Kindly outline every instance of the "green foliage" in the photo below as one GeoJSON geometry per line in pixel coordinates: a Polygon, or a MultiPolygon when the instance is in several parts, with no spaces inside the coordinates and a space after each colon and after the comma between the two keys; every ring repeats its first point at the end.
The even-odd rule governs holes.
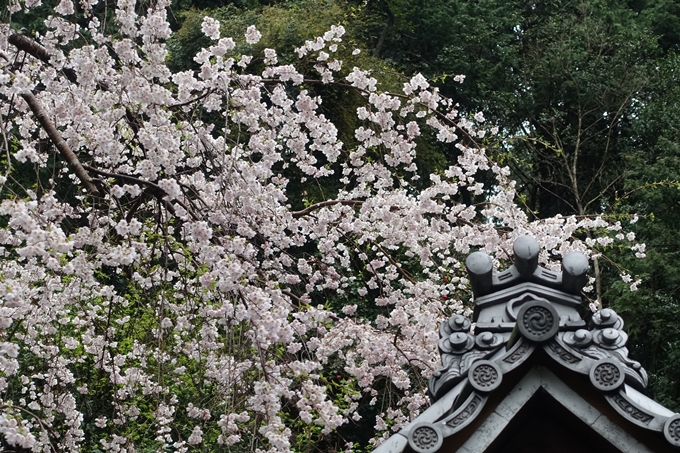
{"type": "Polygon", "coordinates": [[[680,233],[676,227],[680,210],[680,89],[678,83],[680,76],[680,57],[672,52],[657,64],[645,98],[639,99],[636,118],[626,154],[625,190],[619,195],[618,211],[629,215],[635,212],[643,214],[634,228],[638,241],[646,244],[646,259],[633,259],[622,253],[615,254],[613,258],[643,280],[639,290],[633,293],[622,291],[620,282],[613,283],[606,299],[626,318],[634,356],[650,372],[650,385],[657,399],[675,410],[680,410],[680,327],[676,321],[680,316],[678,300],[680,288],[680,266],[677,261],[680,250],[680,233]]]}
{"type": "MultiPolygon", "coordinates": [[[[601,200],[611,199],[620,168],[615,167],[620,161],[618,141],[634,112],[633,100],[647,82],[648,72],[657,53],[655,39],[649,27],[622,1],[594,1],[537,3],[518,1],[440,1],[420,2],[417,7],[403,13],[405,20],[395,22],[395,32],[391,34],[389,50],[383,54],[406,72],[420,71],[431,77],[443,74],[466,74],[466,81],[461,86],[449,78],[441,78],[444,92],[458,100],[471,112],[484,111],[487,118],[500,128],[507,140],[497,152],[512,153],[511,163],[531,211],[543,218],[557,213],[582,215],[601,210],[601,200]]],[[[387,10],[391,4],[381,3],[387,10]]]]}
{"type": "Polygon", "coordinates": [[[655,35],[657,36],[659,47],[666,52],[671,52],[680,50],[680,4],[673,0],[643,0],[638,2],[634,2],[633,7],[651,26],[655,35]],[[639,2],[639,5],[634,4],[639,2]]]}

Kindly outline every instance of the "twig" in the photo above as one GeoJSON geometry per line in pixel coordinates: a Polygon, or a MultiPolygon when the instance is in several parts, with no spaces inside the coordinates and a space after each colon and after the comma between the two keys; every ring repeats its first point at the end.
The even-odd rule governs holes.
{"type": "Polygon", "coordinates": [[[360,206],[365,202],[358,200],[329,200],[323,202],[317,203],[306,208],[300,211],[296,211],[291,213],[293,218],[299,218],[304,216],[312,212],[321,208],[338,204],[349,206],[360,206]]]}
{"type": "Polygon", "coordinates": [[[178,110],[185,106],[192,104],[203,99],[213,93],[212,89],[210,89],[206,91],[206,92],[199,96],[182,103],[175,104],[168,106],[168,110],[173,111],[178,110]]]}

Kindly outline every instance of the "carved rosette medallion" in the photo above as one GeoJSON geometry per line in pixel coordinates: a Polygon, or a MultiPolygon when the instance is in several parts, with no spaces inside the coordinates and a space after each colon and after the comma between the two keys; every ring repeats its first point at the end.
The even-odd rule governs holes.
{"type": "Polygon", "coordinates": [[[519,311],[517,318],[517,326],[521,334],[526,338],[532,341],[539,342],[544,342],[549,340],[556,335],[559,329],[559,316],[555,308],[549,302],[541,300],[537,300],[523,304],[519,311]]]}
{"type": "Polygon", "coordinates": [[[473,388],[481,392],[488,392],[492,391],[498,387],[502,380],[502,372],[499,366],[494,362],[486,360],[478,360],[470,368],[468,374],[469,381],[473,388]]]}
{"type": "Polygon", "coordinates": [[[664,435],[668,442],[672,444],[673,446],[680,447],[680,414],[675,414],[668,419],[665,424],[663,430],[664,435]]]}
{"type": "Polygon", "coordinates": [[[624,382],[625,376],[625,372],[621,364],[614,360],[608,358],[600,360],[593,365],[589,373],[591,381],[598,390],[605,391],[612,391],[618,389],[624,382]]]}
{"type": "Polygon", "coordinates": [[[411,448],[418,453],[432,453],[436,451],[441,447],[443,440],[443,436],[439,427],[430,423],[418,423],[408,434],[408,441],[411,448]]]}

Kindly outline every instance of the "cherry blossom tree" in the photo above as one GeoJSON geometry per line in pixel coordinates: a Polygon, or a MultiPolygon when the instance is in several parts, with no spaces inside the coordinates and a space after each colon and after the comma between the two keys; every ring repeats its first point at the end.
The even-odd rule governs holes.
{"type": "MultiPolygon", "coordinates": [[[[213,42],[194,57],[201,70],[172,73],[165,64],[170,33],[164,0],[142,7],[129,0],[118,0],[115,10],[116,33],[106,34],[92,2],[61,0],[40,36],[23,36],[4,24],[0,36],[0,121],[3,155],[0,166],[0,429],[6,445],[42,451],[213,451],[231,446],[242,451],[293,451],[306,442],[333,441],[332,448],[367,447],[344,442],[337,430],[354,422],[375,430],[374,445],[405,424],[428,404],[423,385],[439,364],[437,325],[449,315],[468,312],[464,256],[481,249],[500,262],[509,259],[515,237],[531,233],[542,245],[541,262],[556,267],[561,256],[576,249],[591,255],[593,246],[619,241],[644,252],[644,246],[620,233],[621,225],[598,218],[557,217],[531,223],[517,204],[508,169],[488,159],[481,143],[496,131],[486,130],[482,113],[469,116],[419,75],[409,78],[401,93],[382,92],[368,70],[345,68],[337,55],[343,45],[344,28],[338,25],[295,50],[313,73],[301,73],[292,65],[280,64],[273,48],[246,55],[234,51],[237,43],[256,46],[261,36],[254,26],[241,37],[222,37],[218,21],[206,16],[201,29],[213,42]],[[353,143],[340,142],[337,126],[320,111],[323,100],[311,88],[330,84],[362,96],[353,143]],[[417,145],[425,128],[437,141],[454,145],[460,153],[456,163],[417,185],[417,145]],[[332,182],[342,189],[297,207],[289,198],[289,187],[321,187],[332,182]],[[481,196],[482,203],[467,205],[456,201],[462,189],[481,196]],[[76,21],[76,6],[84,14],[76,21]]],[[[10,5],[15,12],[41,2],[27,1],[10,5]]]]}

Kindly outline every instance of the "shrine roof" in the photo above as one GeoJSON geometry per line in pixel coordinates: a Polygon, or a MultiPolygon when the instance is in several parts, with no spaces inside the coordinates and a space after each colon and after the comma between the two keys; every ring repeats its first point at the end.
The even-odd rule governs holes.
{"type": "Polygon", "coordinates": [[[581,292],[587,278],[588,258],[577,251],[563,257],[561,272],[544,269],[538,262],[540,247],[534,238],[525,235],[514,243],[514,264],[507,270],[495,274],[490,256],[480,252],[471,253],[466,262],[475,301],[473,322],[461,315],[454,315],[440,326],[439,349],[443,366],[429,380],[429,393],[433,404],[412,422],[376,449],[377,453],[457,451],[462,453],[506,451],[497,446],[500,436],[508,440],[507,426],[519,426],[517,420],[535,420],[536,426],[541,426],[539,405],[527,414],[528,401],[542,398],[557,409],[545,412],[546,416],[562,413],[560,420],[573,420],[583,433],[590,432],[593,442],[603,444],[597,451],[663,452],[680,450],[680,416],[646,396],[647,374],[639,363],[629,358],[623,320],[613,310],[606,308],[592,314],[583,304],[581,292]]]}

